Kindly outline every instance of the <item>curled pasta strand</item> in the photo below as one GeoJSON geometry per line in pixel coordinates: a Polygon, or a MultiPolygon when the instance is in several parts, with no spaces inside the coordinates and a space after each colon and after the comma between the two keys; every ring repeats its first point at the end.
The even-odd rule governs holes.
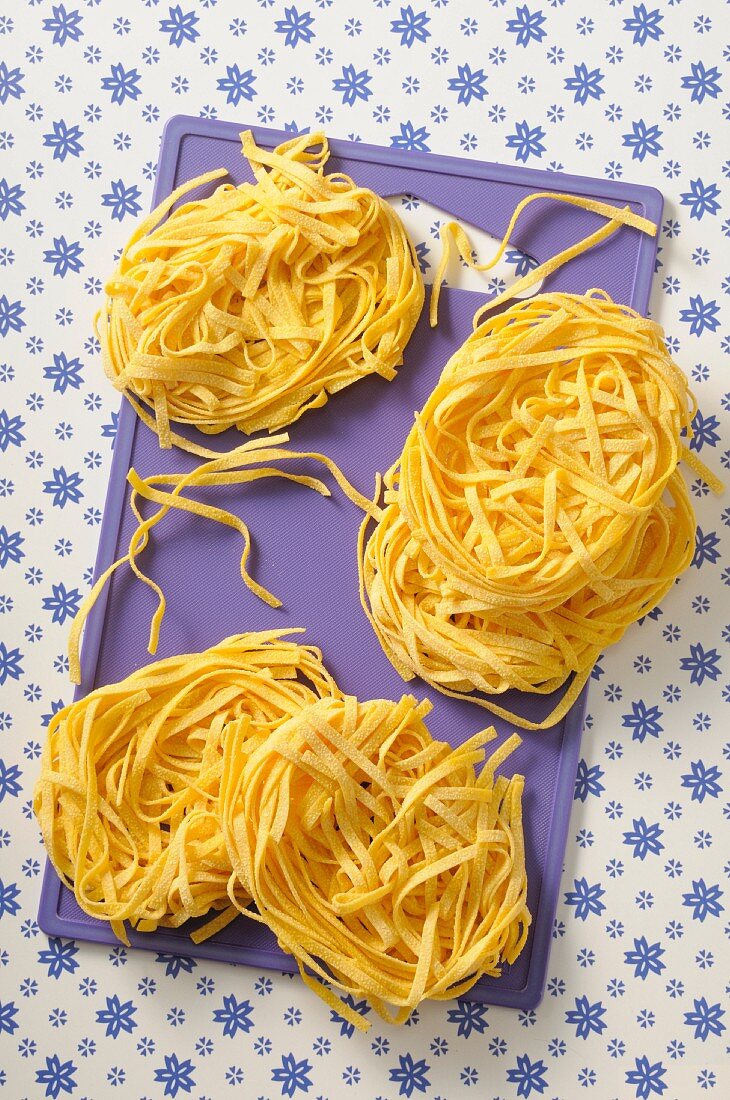
{"type": "Polygon", "coordinates": [[[478,310],[474,318],[474,330],[478,328],[485,314],[505,304],[539,282],[577,256],[589,250],[609,237],[623,226],[627,225],[651,236],[656,236],[657,226],[652,221],[634,213],[628,206],[622,208],[580,196],[554,192],[536,192],[527,196],[516,206],[501,242],[490,261],[480,263],[475,260],[473,248],[466,232],[458,222],[450,221],[441,226],[439,233],[442,246],[441,256],[434,280],[430,304],[430,325],[436,327],[441,288],[450,257],[452,239],[462,261],[475,271],[486,272],[492,269],[502,257],[508,245],[516,224],[524,210],[535,201],[546,200],[571,205],[607,218],[606,224],[537,266],[478,310]]]}

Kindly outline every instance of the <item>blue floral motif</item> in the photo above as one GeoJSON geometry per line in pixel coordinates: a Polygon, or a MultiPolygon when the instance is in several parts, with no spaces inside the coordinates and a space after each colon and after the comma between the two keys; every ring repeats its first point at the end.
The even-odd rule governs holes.
{"type": "Polygon", "coordinates": [[[38,952],[38,959],[40,964],[47,967],[47,976],[58,980],[64,972],[73,973],[80,965],[75,956],[79,953],[79,949],[73,940],[64,941],[58,937],[50,937],[48,943],[48,947],[38,952]]]}
{"type": "Polygon", "coordinates": [[[65,236],[53,237],[53,248],[44,251],[44,261],[53,266],[53,275],[63,279],[68,272],[79,273],[85,265],[80,258],[84,250],[79,241],[67,242],[65,236]]]}
{"type": "Polygon", "coordinates": [[[101,85],[102,90],[111,92],[111,102],[118,105],[123,104],[127,99],[136,100],[142,93],[139,84],[141,76],[136,67],[125,71],[123,63],[119,62],[111,65],[110,74],[102,78],[101,85]]]}
{"type": "Polygon", "coordinates": [[[52,33],[52,41],[54,45],[64,46],[67,41],[78,42],[84,33],[81,28],[82,16],[78,10],[67,11],[65,5],[52,6],[52,17],[43,19],[43,30],[52,33]]]}
{"type": "Polygon", "coordinates": [[[43,598],[42,608],[52,614],[52,622],[56,622],[62,625],[68,618],[73,618],[78,610],[82,597],[81,593],[78,588],[67,590],[65,584],[61,583],[52,585],[52,595],[43,598]]]}
{"type": "Polygon", "coordinates": [[[533,1092],[540,1094],[544,1093],[548,1086],[548,1082],[546,1078],[547,1068],[542,1059],[531,1061],[529,1054],[517,1055],[517,1062],[515,1067],[508,1069],[507,1074],[507,1081],[518,1086],[516,1095],[527,1100],[533,1092]]]}
{"type": "Polygon", "coordinates": [[[703,645],[699,642],[690,646],[690,655],[681,658],[680,665],[681,670],[690,672],[690,682],[701,686],[705,679],[716,680],[719,676],[721,671],[719,666],[720,656],[716,649],[705,651],[703,645]]]}
{"type": "Polygon", "coordinates": [[[7,765],[4,760],[0,759],[0,803],[2,803],[6,796],[12,797],[16,797],[20,794],[22,787],[20,781],[22,774],[21,770],[17,764],[7,765]]]}
{"type": "Polygon", "coordinates": [[[717,884],[708,885],[703,878],[692,880],[692,890],[683,894],[683,905],[692,910],[692,918],[703,924],[707,916],[719,917],[725,908],[720,901],[724,893],[717,884]]]}
{"type": "Polygon", "coordinates": [[[664,33],[661,24],[664,18],[659,9],[647,10],[645,4],[633,5],[633,16],[623,19],[623,29],[633,34],[633,44],[640,46],[644,46],[648,40],[658,41],[664,33]]]}
{"type": "Polygon", "coordinates": [[[701,177],[690,181],[690,190],[681,194],[681,204],[690,208],[690,218],[696,218],[699,222],[706,214],[713,215],[718,213],[720,209],[718,198],[720,194],[720,189],[716,183],[712,182],[705,184],[701,177]]]}
{"type": "Polygon", "coordinates": [[[249,1032],[254,1026],[252,1018],[253,1009],[249,1000],[238,1002],[236,996],[232,994],[223,998],[223,1007],[215,1010],[213,1017],[215,1022],[223,1025],[223,1035],[233,1038],[239,1030],[245,1033],[249,1032]]]}
{"type": "Polygon", "coordinates": [[[692,422],[692,436],[689,442],[689,449],[700,452],[705,445],[715,447],[720,441],[719,431],[720,423],[715,414],[704,416],[699,408],[692,422]]]}
{"type": "Polygon", "coordinates": [[[241,71],[237,63],[226,67],[226,76],[217,79],[217,89],[226,93],[226,102],[236,106],[242,100],[251,101],[257,93],[254,87],[256,79],[251,69],[241,71]]]}
{"type": "Polygon", "coordinates": [[[538,266],[538,261],[525,253],[515,249],[507,249],[505,253],[504,258],[506,263],[513,266],[515,277],[519,278],[527,274],[538,266]]]}
{"type": "Polygon", "coordinates": [[[5,452],[9,446],[14,446],[18,447],[25,441],[25,437],[22,433],[22,428],[26,425],[19,414],[11,417],[5,409],[0,409],[0,452],[5,452]]]}
{"type": "Polygon", "coordinates": [[[9,1001],[5,1003],[0,1002],[0,1033],[12,1034],[19,1027],[19,1023],[15,1018],[19,1010],[13,1001],[9,1001]]]}
{"type": "Polygon", "coordinates": [[[36,1083],[46,1086],[44,1096],[56,1100],[63,1093],[71,1094],[77,1086],[75,1079],[77,1068],[71,1059],[62,1063],[57,1053],[45,1058],[45,1068],[36,1071],[36,1083]]]}
{"type": "Polygon", "coordinates": [[[292,1052],[282,1055],[281,1064],[270,1072],[272,1081],[281,1085],[281,1096],[292,1097],[298,1092],[308,1092],[312,1085],[311,1079],[308,1075],[312,1072],[312,1067],[307,1059],[297,1060],[292,1052]]]}
{"type": "Polygon", "coordinates": [[[200,37],[200,33],[196,28],[199,18],[194,11],[184,12],[180,4],[169,7],[169,17],[160,20],[159,26],[161,33],[169,35],[169,45],[179,48],[186,42],[193,42],[200,37]]]}
{"type": "Polygon", "coordinates": [[[83,368],[80,360],[76,357],[69,360],[64,352],[53,354],[53,364],[43,368],[44,377],[53,381],[53,391],[62,395],[69,389],[78,389],[81,385],[83,368]]]}
{"type": "Polygon", "coordinates": [[[574,75],[565,79],[564,85],[566,90],[574,93],[574,102],[583,106],[591,99],[599,100],[605,94],[605,90],[602,86],[604,76],[598,67],[589,71],[586,63],[574,64],[574,75]]]}
{"type": "Polygon", "coordinates": [[[400,18],[391,21],[390,28],[393,33],[400,35],[400,45],[410,49],[416,42],[425,43],[430,36],[428,26],[431,20],[426,11],[414,12],[412,5],[408,5],[400,8],[400,18]]]}
{"type": "Polygon", "coordinates": [[[633,857],[642,861],[650,854],[658,855],[665,847],[660,839],[664,831],[658,823],[648,824],[643,816],[633,819],[633,829],[623,833],[624,839],[624,844],[633,847],[633,857]]]}
{"type": "Polygon", "coordinates": [[[53,506],[63,509],[67,503],[78,503],[84,496],[79,487],[84,480],[78,472],[66,472],[65,467],[61,466],[53,469],[53,478],[44,482],[44,492],[52,496],[53,506]]]}
{"type": "Polygon", "coordinates": [[[176,978],[182,973],[191,973],[196,968],[197,964],[196,960],[190,957],[181,955],[176,955],[168,953],[156,953],[155,961],[165,965],[165,976],[176,978]]]}
{"type": "Polygon", "coordinates": [[[634,949],[623,952],[626,964],[634,967],[634,977],[643,981],[651,974],[658,974],[666,968],[666,964],[662,960],[665,951],[659,942],[649,944],[645,936],[634,938],[634,949]]]}
{"type": "Polygon", "coordinates": [[[391,136],[390,143],[392,147],[415,151],[429,152],[429,147],[427,141],[430,135],[424,127],[415,128],[411,122],[400,123],[400,133],[391,136]]]}
{"type": "Polygon", "coordinates": [[[653,1094],[662,1095],[668,1087],[663,1079],[666,1073],[666,1069],[661,1062],[651,1063],[646,1055],[635,1058],[635,1068],[626,1072],[626,1083],[636,1087],[635,1096],[639,1100],[647,1100],[653,1094]]]}
{"type": "Polygon", "coordinates": [[[690,303],[689,307],[680,311],[680,320],[690,325],[689,334],[700,337],[706,329],[711,332],[716,331],[720,323],[718,315],[720,308],[716,300],[704,301],[702,295],[698,294],[689,298],[690,303]]]}
{"type": "Polygon", "coordinates": [[[542,143],[542,139],[547,135],[541,126],[531,127],[526,120],[518,122],[513,133],[507,136],[506,142],[507,148],[515,149],[515,157],[517,161],[525,162],[532,156],[540,158],[545,151],[545,147],[542,143]]]}
{"type": "Polygon", "coordinates": [[[4,105],[10,99],[20,99],[25,91],[22,82],[24,75],[19,67],[9,68],[4,60],[0,60],[0,105],[4,105]]]}
{"type": "Polygon", "coordinates": [[[110,422],[102,426],[101,434],[103,438],[109,438],[112,442],[112,447],[116,436],[118,425],[119,414],[115,411],[113,411],[110,418],[110,422]]]}
{"type": "Polygon", "coordinates": [[[141,204],[137,201],[141,196],[141,190],[135,185],[126,186],[121,178],[110,182],[110,191],[102,195],[102,206],[111,208],[111,218],[121,221],[128,215],[135,216],[141,212],[141,204]]]}
{"type": "Polygon", "coordinates": [[[703,532],[702,528],[698,526],[695,538],[695,548],[691,564],[694,568],[701,568],[705,563],[714,564],[720,559],[720,552],[718,548],[720,544],[720,539],[716,532],[712,531],[708,532],[703,532]]]}
{"type": "Polygon", "coordinates": [[[17,899],[20,895],[20,891],[16,883],[5,883],[0,877],[0,921],[6,915],[13,916],[19,912],[20,908],[20,904],[17,899]]]}
{"type": "Polygon", "coordinates": [[[489,1026],[487,1019],[488,1009],[486,1005],[459,999],[455,1008],[449,1008],[447,1016],[448,1022],[457,1024],[457,1033],[459,1037],[468,1038],[473,1031],[481,1035],[489,1026]]]}
{"type": "Polygon", "coordinates": [[[4,685],[8,679],[18,680],[23,672],[22,660],[23,656],[18,647],[11,649],[7,648],[4,642],[0,640],[0,686],[4,685]]]}
{"type": "Polygon", "coordinates": [[[0,178],[0,220],[5,221],[9,215],[13,215],[20,216],[25,207],[21,200],[25,192],[20,184],[9,184],[6,178],[0,178]]]}
{"type": "Polygon", "coordinates": [[[10,301],[6,295],[2,294],[0,297],[0,337],[5,337],[11,331],[19,332],[27,324],[21,315],[25,312],[25,308],[20,300],[10,301]]]}
{"type": "Polygon", "coordinates": [[[507,28],[508,32],[515,35],[515,45],[523,47],[527,47],[534,41],[539,43],[545,38],[547,33],[544,28],[545,16],[541,10],[531,11],[526,4],[516,8],[515,17],[507,21],[507,28]]]}
{"type": "Polygon", "coordinates": [[[722,774],[718,766],[713,764],[708,768],[701,759],[690,763],[690,772],[682,774],[682,786],[692,791],[691,799],[700,803],[704,802],[705,797],[718,798],[723,789],[719,781],[722,774]]]}
{"type": "Polygon", "coordinates": [[[587,1039],[593,1032],[600,1034],[608,1027],[604,1019],[606,1009],[600,1000],[591,1004],[586,996],[582,996],[575,999],[575,1008],[566,1011],[566,1022],[576,1027],[576,1038],[587,1039]]]}
{"type": "Polygon", "coordinates": [[[487,77],[482,68],[472,71],[468,64],[458,65],[458,75],[449,79],[448,84],[449,90],[458,93],[458,103],[468,106],[472,99],[483,100],[487,94],[485,84],[487,77]]]}
{"type": "Polygon", "coordinates": [[[134,1018],[137,1009],[131,1000],[122,1002],[117,994],[106,998],[106,1008],[96,1012],[96,1022],[105,1026],[105,1036],[115,1039],[122,1033],[130,1034],[138,1025],[134,1018]]]}
{"type": "Polygon", "coordinates": [[[43,145],[53,149],[53,159],[63,162],[67,156],[79,157],[84,148],[80,140],[84,135],[78,124],[67,125],[64,119],[60,119],[52,123],[52,130],[43,135],[43,145]]]}
{"type": "Polygon", "coordinates": [[[9,562],[19,563],[26,554],[21,548],[25,540],[20,531],[9,531],[4,524],[0,526],[0,569],[5,569],[9,562]]]}
{"type": "Polygon", "coordinates": [[[410,1097],[416,1092],[425,1093],[430,1084],[428,1076],[429,1066],[424,1059],[415,1061],[410,1053],[399,1055],[399,1066],[389,1069],[390,1081],[399,1085],[398,1096],[410,1097]]]}
{"type": "Polygon", "coordinates": [[[694,1000],[694,1011],[684,1012],[684,1021],[687,1026],[695,1028],[694,1037],[704,1043],[710,1035],[720,1036],[726,1030],[726,1026],[722,1021],[725,1011],[719,1002],[709,1006],[707,999],[703,996],[694,1000]]]}
{"type": "Polygon", "coordinates": [[[585,802],[589,795],[600,797],[605,788],[600,781],[605,772],[597,764],[589,767],[584,759],[581,759],[578,765],[574,789],[574,800],[585,802]]]}
{"type": "Polygon", "coordinates": [[[681,88],[691,91],[691,100],[701,104],[705,98],[717,98],[722,90],[719,81],[720,73],[716,66],[707,69],[701,60],[691,64],[691,72],[682,77],[681,88]]]}
{"type": "Polygon", "coordinates": [[[374,94],[369,86],[373,78],[366,68],[358,72],[353,64],[342,66],[342,76],[333,80],[333,89],[342,95],[342,103],[351,107],[358,99],[367,100],[374,94]]]}
{"type": "Polygon", "coordinates": [[[190,1093],[195,1084],[193,1073],[195,1068],[190,1059],[180,1060],[176,1053],[164,1056],[164,1065],[155,1069],[154,1081],[164,1084],[164,1095],[174,1098],[179,1092],[190,1093]]]}
{"type": "Polygon", "coordinates": [[[624,145],[632,150],[632,159],[643,161],[647,155],[658,156],[663,147],[659,140],[662,136],[662,130],[655,124],[648,126],[642,118],[632,122],[632,131],[623,135],[622,140],[624,145]]]}
{"type": "Polygon", "coordinates": [[[307,44],[315,38],[315,33],[313,29],[314,20],[310,12],[299,12],[295,6],[284,8],[284,19],[275,21],[275,29],[276,33],[284,35],[284,45],[294,48],[301,42],[307,44]]]}
{"type": "Polygon", "coordinates": [[[643,742],[647,736],[658,737],[663,728],[660,722],[662,714],[657,705],[647,706],[643,699],[631,703],[632,710],[631,714],[623,714],[622,719],[622,726],[632,729],[632,740],[643,742]]]}
{"type": "Polygon", "coordinates": [[[569,906],[574,907],[576,920],[586,921],[590,915],[600,915],[607,907],[601,899],[605,893],[599,882],[590,886],[585,877],[574,880],[574,889],[565,893],[565,903],[569,906]]]}

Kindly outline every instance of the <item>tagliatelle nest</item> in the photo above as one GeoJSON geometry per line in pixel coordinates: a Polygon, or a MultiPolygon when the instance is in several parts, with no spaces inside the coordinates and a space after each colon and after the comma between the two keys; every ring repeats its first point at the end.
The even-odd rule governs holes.
{"type": "Polygon", "coordinates": [[[223,168],[192,180],[176,190],[142,221],[124,248],[116,271],[107,284],[107,301],[96,319],[106,373],[159,435],[161,446],[187,443],[170,429],[170,420],[213,434],[234,426],[246,433],[283,428],[346,386],[371,373],[392,380],[423,305],[423,284],[414,248],[397,214],[385,200],[341,174],[323,172],[330,154],[326,137],[320,133],[295,137],[270,152],[257,146],[250,131],[242,133],[243,149],[257,182],[220,185],[210,197],[173,205],[193,189],[227,174],[223,168]]]}
{"type": "MultiPolygon", "coordinates": [[[[103,687],[55,714],[51,720],[33,805],[50,860],[84,913],[110,922],[117,936],[126,943],[125,920],[142,932],[180,924],[214,910],[224,910],[192,936],[197,942],[215,933],[238,914],[228,895],[231,868],[218,821],[218,799],[227,724],[245,715],[248,735],[255,742],[268,736],[282,722],[321,697],[338,696],[338,689],[322,664],[320,651],[285,639],[280,631],[236,635],[201,653],[169,658],[144,667],[119,683],[103,687]]],[[[235,899],[244,905],[248,898],[242,887],[236,888],[235,899]]]]}
{"type": "Polygon", "coordinates": [[[529,922],[521,813],[522,776],[494,777],[495,768],[520,742],[514,735],[475,773],[494,730],[482,732],[455,749],[432,739],[422,719],[431,707],[405,695],[398,704],[384,700],[328,699],[304,709],[257,746],[250,745],[246,719],[231,724],[226,739],[219,809],[229,855],[240,889],[253,897],[259,913],[246,913],[266,924],[298,962],[303,979],[335,1009],[361,1028],[368,1024],[312,975],[358,997],[365,997],[387,1021],[402,1022],[423,998],[446,999],[464,994],[484,974],[499,976],[502,963],[515,961],[525,943],[529,922]]]}
{"type": "Polygon", "coordinates": [[[685,376],[672,361],[657,325],[598,291],[590,295],[545,294],[517,304],[481,325],[454,354],[411,430],[399,460],[386,477],[385,511],[366,541],[368,518],[361,533],[360,561],[363,604],[386,654],[406,680],[417,674],[447,695],[464,695],[526,728],[545,728],[560,719],[575,700],[601,651],[658,603],[692,559],[696,522],[678,462],[691,459],[680,438],[690,427],[694,409],[685,376]],[[560,703],[543,722],[532,723],[498,706],[492,697],[511,688],[545,694],[560,688],[573,673],[575,677],[560,703]]]}

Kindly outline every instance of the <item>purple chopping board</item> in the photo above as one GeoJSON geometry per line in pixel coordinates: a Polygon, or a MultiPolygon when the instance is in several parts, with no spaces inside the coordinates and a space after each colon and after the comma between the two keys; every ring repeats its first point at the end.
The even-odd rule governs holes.
{"type": "MultiPolygon", "coordinates": [[[[202,649],[231,634],[261,628],[306,626],[306,640],[322,649],[326,663],[342,689],[361,698],[398,698],[406,691],[430,698],[435,706],[427,722],[434,736],[456,745],[486,725],[495,724],[500,741],[512,731],[508,724],[468,701],[445,698],[418,680],[405,685],[384,655],[359,604],[355,547],[361,515],[334,486],[331,499],[284,481],[271,479],[230,489],[196,490],[194,495],[242,515],[249,526],[255,547],[249,567],[255,577],[284,601],[281,610],[270,609],[249,593],[239,577],[240,539],[232,530],[187,514],[170,513],[154,532],[142,566],[164,589],[168,602],[157,657],[202,649]]],[[[308,413],[290,429],[292,449],[326,452],[362,492],[371,495],[376,471],[385,471],[399,454],[416,409],[422,407],[448,358],[470,331],[472,316],[485,297],[470,291],[444,288],[437,329],[428,327],[428,300],[394,382],[371,377],[334,396],[325,407],[308,413]]],[[[660,224],[663,196],[652,188],[333,140],[329,171],[343,171],[383,195],[411,194],[500,238],[518,201],[533,191],[564,191],[623,205],[660,224]]],[[[497,979],[484,978],[466,995],[469,1000],[527,1009],[538,1004],[544,988],[585,709],[585,691],[562,723],[544,732],[519,731],[523,741],[502,770],[526,775],[524,818],[532,928],[522,956],[497,979]]],[[[124,567],[114,577],[90,617],[83,648],[81,694],[124,677],[151,659],[145,648],[155,599],[124,567]]],[[[126,473],[132,464],[141,475],[191,469],[198,461],[178,450],[160,451],[156,436],[137,420],[126,400],[122,405],[96,564],[97,575],[126,550],[134,525],[127,503],[126,473]]],[[[595,286],[605,289],[613,298],[646,312],[656,253],[656,240],[624,227],[610,239],[546,279],[543,289],[582,293],[595,286]]],[[[252,177],[240,150],[240,125],[177,115],[167,123],[162,140],[154,204],[181,183],[214,167],[225,166],[236,184],[252,177]]],[[[195,946],[184,929],[129,934],[133,946],[292,973],[297,966],[262,926],[241,917],[211,940],[195,946]]],[[[541,262],[597,228],[603,219],[564,204],[532,204],[519,222],[511,244],[541,262]]],[[[85,915],[47,864],[38,919],[45,934],[115,944],[110,927],[85,915]]],[[[509,694],[498,701],[529,717],[546,716],[557,697],[509,694]]],[[[258,144],[270,149],[292,135],[252,126],[258,144]]],[[[237,432],[203,441],[226,451],[244,440],[237,432]]],[[[300,470],[322,476],[322,467],[302,462],[300,470]]]]}

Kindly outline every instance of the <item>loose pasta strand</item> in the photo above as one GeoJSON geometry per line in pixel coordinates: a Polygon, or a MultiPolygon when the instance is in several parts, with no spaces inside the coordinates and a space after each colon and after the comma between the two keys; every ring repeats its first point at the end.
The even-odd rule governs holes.
{"type": "Polygon", "coordinates": [[[251,577],[247,568],[251,545],[250,533],[244,521],[230,512],[189,498],[182,493],[189,488],[242,484],[270,477],[282,478],[311,489],[324,496],[330,496],[330,490],[320,479],[279,469],[275,466],[254,466],[258,463],[276,463],[294,460],[307,460],[320,463],[332,474],[340,488],[355,505],[377,516],[380,509],[355,489],[334,462],[326,456],[315,452],[298,452],[283,447],[290,437],[285,433],[262,440],[252,440],[229,452],[217,455],[186,474],[154,475],[143,480],[132,467],[126,477],[131,489],[130,505],[139,523],[131,537],[128,551],[101,574],[82,603],[73,621],[69,637],[69,677],[76,685],[81,681],[80,642],[85,622],[108,581],[121,566],[128,563],[137,577],[153,589],[159,603],[151,621],[148,651],[155,655],[166,604],[161,587],[143,573],[137,559],[149,543],[152,530],[172,509],[186,511],[233,528],[242,536],[241,577],[250,591],[271,607],[281,607],[281,601],[251,577]],[[158,510],[146,519],[142,518],[137,502],[139,497],[158,505],[158,510]]]}
{"type": "Polygon", "coordinates": [[[484,272],[491,270],[500,260],[508,246],[516,224],[524,210],[535,201],[546,200],[568,204],[602,216],[608,219],[605,225],[537,266],[478,310],[474,318],[474,330],[478,328],[484,315],[518,296],[577,256],[582,254],[609,237],[625,224],[651,236],[656,236],[657,226],[653,222],[634,213],[628,206],[621,208],[579,196],[554,192],[535,192],[522,200],[515,209],[497,251],[489,261],[481,263],[474,260],[472,246],[468,235],[459,223],[450,221],[441,226],[439,233],[442,246],[441,256],[434,280],[430,304],[430,325],[436,327],[441,288],[451,253],[452,239],[461,258],[473,271],[484,272]]]}

